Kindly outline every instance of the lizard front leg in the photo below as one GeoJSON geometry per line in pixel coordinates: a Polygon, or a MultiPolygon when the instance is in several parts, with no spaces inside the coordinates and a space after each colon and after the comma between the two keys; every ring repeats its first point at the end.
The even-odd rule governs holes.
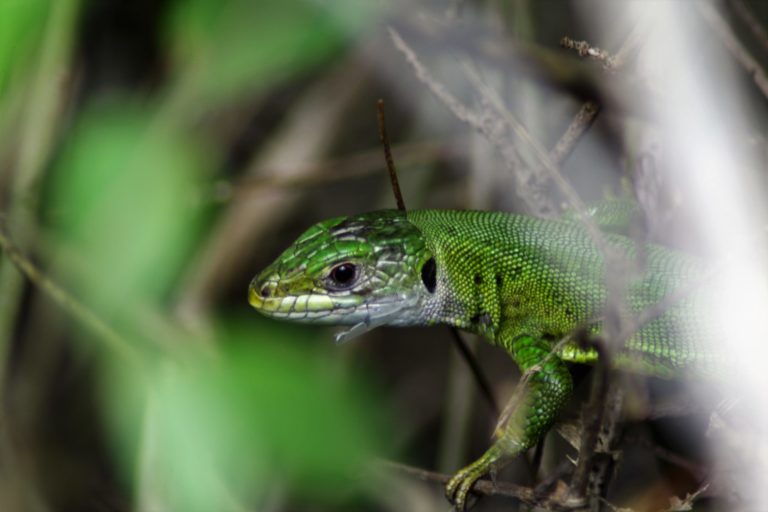
{"type": "Polygon", "coordinates": [[[457,472],[446,486],[446,495],[459,511],[464,511],[466,504],[467,496],[473,485],[478,479],[504,464],[507,460],[524,452],[538,442],[553,424],[559,412],[569,398],[572,388],[572,379],[565,363],[552,352],[552,346],[541,338],[524,335],[506,340],[502,335],[501,340],[503,345],[511,355],[523,373],[523,378],[512,398],[502,414],[494,434],[494,443],[479,459],[457,472]]]}

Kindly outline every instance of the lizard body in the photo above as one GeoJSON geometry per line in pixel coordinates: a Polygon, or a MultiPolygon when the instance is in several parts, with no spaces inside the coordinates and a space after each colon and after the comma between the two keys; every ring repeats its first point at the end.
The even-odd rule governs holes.
{"type": "MultiPolygon", "coordinates": [[[[508,352],[523,372],[535,368],[527,382],[523,400],[515,404],[497,429],[495,443],[480,459],[458,472],[446,487],[448,496],[461,511],[474,482],[508,457],[519,454],[537,443],[551,426],[570,395],[573,383],[565,361],[590,363],[597,358],[596,350],[558,341],[580,327],[599,335],[607,296],[604,256],[581,224],[572,220],[548,220],[497,212],[430,210],[405,212],[388,210],[332,219],[314,225],[251,283],[249,301],[257,310],[270,316],[297,321],[351,326],[341,339],[351,337],[379,325],[431,325],[443,323],[476,333],[508,352]]],[[[706,342],[709,326],[701,307],[703,294],[694,292],[684,297],[633,333],[613,361],[616,366],[666,379],[685,373],[704,374],[714,371],[717,355],[706,342]]],[[[630,262],[643,258],[642,272],[625,277],[627,314],[637,315],[700,277],[704,269],[698,262],[652,243],[639,246],[627,237],[606,233],[603,241],[610,250],[630,262]]]]}

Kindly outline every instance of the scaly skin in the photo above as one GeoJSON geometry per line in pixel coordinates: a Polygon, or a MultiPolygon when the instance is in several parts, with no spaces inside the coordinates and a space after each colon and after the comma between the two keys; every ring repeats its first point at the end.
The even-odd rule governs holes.
{"type": "MultiPolygon", "coordinates": [[[[459,471],[446,486],[447,497],[462,511],[474,481],[537,443],[553,423],[571,394],[572,380],[565,361],[593,362],[598,354],[567,343],[551,354],[558,341],[581,326],[599,334],[606,295],[604,258],[579,223],[567,220],[544,220],[497,212],[423,210],[410,212],[382,211],[325,221],[309,229],[271,265],[252,281],[249,292],[250,304],[266,315],[295,321],[352,326],[340,339],[345,339],[379,325],[429,325],[444,323],[482,335],[487,341],[504,348],[523,371],[536,368],[509,408],[495,435],[495,442],[479,460],[459,471]]],[[[699,312],[700,298],[692,293],[631,336],[615,359],[616,366],[658,377],[671,377],[687,372],[706,373],[713,369],[716,355],[706,344],[707,321],[699,312]]],[[[626,303],[635,315],[702,275],[701,266],[679,254],[654,245],[643,246],[644,273],[628,281],[626,303]]],[[[605,244],[631,261],[637,257],[634,241],[615,234],[605,234],[605,244]]]]}

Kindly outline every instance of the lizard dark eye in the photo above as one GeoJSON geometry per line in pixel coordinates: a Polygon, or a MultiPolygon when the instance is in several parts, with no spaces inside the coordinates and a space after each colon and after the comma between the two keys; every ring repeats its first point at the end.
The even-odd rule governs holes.
{"type": "Polygon", "coordinates": [[[346,262],[337,265],[330,270],[329,278],[334,287],[341,289],[345,289],[351,287],[356,282],[358,275],[358,267],[352,263],[346,262]]]}

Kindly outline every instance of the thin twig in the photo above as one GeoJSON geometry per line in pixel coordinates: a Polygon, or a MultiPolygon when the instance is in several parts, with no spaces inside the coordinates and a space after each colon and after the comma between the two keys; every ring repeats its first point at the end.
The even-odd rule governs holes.
{"type": "Polygon", "coordinates": [[[513,175],[518,187],[518,197],[525,205],[529,212],[540,217],[553,216],[556,210],[551,200],[544,192],[544,183],[534,174],[523,166],[513,144],[504,126],[499,124],[496,119],[488,115],[479,115],[462,103],[448,91],[446,87],[432,76],[418,58],[416,54],[404,40],[396,30],[390,27],[389,32],[394,45],[404,56],[413,69],[416,76],[438,100],[444,104],[459,120],[468,124],[484,136],[496,149],[502,156],[504,163],[513,175]]]}
{"type": "Polygon", "coordinates": [[[512,114],[506,107],[497,93],[483,82],[468,61],[463,61],[467,77],[483,98],[489,102],[502,122],[508,126],[522,141],[529,145],[549,176],[558,186],[573,210],[584,226],[600,252],[605,256],[610,252],[604,242],[602,233],[591,218],[586,214],[586,207],[571,185],[567,182],[540,143],[533,138],[527,130],[512,114]]]}
{"type": "Polygon", "coordinates": [[[481,393],[496,418],[499,417],[500,411],[492,389],[474,354],[473,354],[456,328],[450,328],[455,347],[460,353],[470,369],[481,393]]]}
{"type": "MultiPolygon", "coordinates": [[[[51,4],[42,33],[40,50],[32,58],[34,73],[26,85],[28,89],[24,104],[16,124],[21,137],[16,148],[16,163],[13,169],[13,180],[7,202],[3,207],[10,215],[9,223],[18,235],[18,242],[23,248],[32,239],[37,228],[36,205],[39,195],[39,181],[46,168],[50,156],[56,143],[56,135],[63,118],[62,114],[69,90],[63,80],[70,64],[76,23],[80,7],[79,2],[65,0],[51,4]]],[[[6,363],[9,349],[8,344],[20,315],[24,279],[15,271],[13,263],[0,259],[0,354],[0,390],[4,387],[6,363]]]]}
{"type": "Polygon", "coordinates": [[[695,492],[687,494],[685,498],[681,500],[681,499],[675,496],[670,499],[670,507],[664,512],[681,512],[694,510],[693,506],[696,500],[708,490],[710,483],[708,482],[703,482],[695,492]]]}
{"type": "MultiPolygon", "coordinates": [[[[484,479],[479,479],[472,488],[472,492],[488,496],[502,496],[516,499],[526,504],[533,505],[537,503],[533,489],[506,482],[492,481],[484,479]]],[[[453,477],[451,475],[435,472],[387,460],[380,460],[379,464],[383,467],[413,476],[424,481],[436,482],[445,484],[453,477]]]]}
{"type": "Polygon", "coordinates": [[[749,52],[734,34],[731,28],[713,6],[710,2],[701,2],[695,4],[702,16],[712,29],[716,35],[738,63],[743,67],[752,78],[753,81],[766,98],[768,98],[768,77],[758,62],[749,52]]]}
{"type": "Polygon", "coordinates": [[[377,101],[377,116],[380,141],[383,147],[386,164],[390,179],[392,189],[396,202],[399,211],[405,212],[406,208],[399,184],[396,170],[392,154],[389,139],[387,133],[383,98],[377,101]]]}
{"type": "MultiPolygon", "coordinates": [[[[549,155],[552,162],[559,167],[571,153],[580,139],[592,125],[600,111],[601,107],[595,100],[589,100],[582,105],[570,124],[549,155]]],[[[642,35],[644,31],[642,24],[638,23],[616,53],[610,60],[612,64],[610,70],[615,71],[624,67],[630,54],[634,52],[642,41],[642,35]]],[[[562,46],[564,41],[570,41],[566,36],[561,42],[562,46]]]]}
{"type": "Polygon", "coordinates": [[[616,68],[616,60],[607,52],[597,47],[592,46],[586,41],[576,41],[567,36],[563,36],[560,41],[560,46],[567,49],[571,49],[576,51],[580,57],[588,57],[601,63],[604,69],[608,70],[612,70],[616,68]]]}
{"type": "Polygon", "coordinates": [[[486,130],[479,116],[463,104],[447,90],[445,86],[436,80],[431,75],[422,64],[415,53],[400,35],[398,31],[390,27],[388,30],[391,38],[396,48],[405,56],[406,60],[412,67],[417,77],[430,91],[435,96],[460,120],[469,124],[482,133],[486,130]]]}
{"type": "MultiPolygon", "coordinates": [[[[211,199],[220,202],[243,198],[267,188],[303,189],[371,175],[379,172],[382,168],[380,149],[369,150],[319,162],[300,165],[290,171],[293,175],[288,174],[285,168],[261,169],[254,175],[247,175],[233,181],[221,180],[215,184],[211,199]]],[[[464,141],[455,141],[444,144],[426,142],[401,144],[393,147],[393,153],[397,154],[398,161],[419,170],[426,168],[423,164],[460,156],[465,146],[464,141]]]]}
{"type": "MultiPolygon", "coordinates": [[[[455,327],[450,327],[454,344],[470,369],[477,384],[481,392],[495,415],[499,413],[498,407],[490,386],[476,358],[467,345],[455,327]]],[[[405,212],[406,208],[399,185],[396,168],[392,157],[389,140],[387,134],[383,100],[379,99],[377,103],[377,115],[380,139],[384,149],[386,162],[392,189],[399,210],[405,212]]]]}
{"type": "Polygon", "coordinates": [[[580,139],[593,124],[600,110],[600,106],[595,101],[587,101],[581,107],[555,146],[549,154],[549,157],[553,164],[560,167],[565,160],[571,153],[580,139]]]}
{"type": "Polygon", "coordinates": [[[5,232],[4,228],[0,225],[0,248],[15,266],[20,271],[34,284],[45,293],[56,303],[90,330],[118,355],[129,362],[139,365],[141,361],[139,354],[124,338],[86,306],[50,279],[33,263],[22,253],[5,232]]]}

